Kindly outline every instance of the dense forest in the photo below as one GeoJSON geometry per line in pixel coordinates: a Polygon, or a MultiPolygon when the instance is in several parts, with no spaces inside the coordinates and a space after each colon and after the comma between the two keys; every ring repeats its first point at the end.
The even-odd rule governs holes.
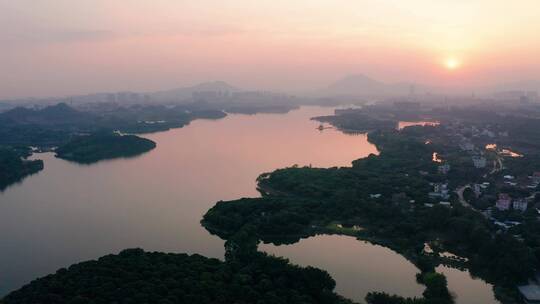
{"type": "MultiPolygon", "coordinates": [[[[322,169],[296,166],[262,174],[257,180],[261,197],[219,202],[204,215],[202,222],[208,231],[226,240],[226,262],[194,256],[144,252],[140,250],[129,250],[94,261],[82,263],[35,281],[5,298],[4,303],[179,303],[349,303],[332,292],[335,284],[328,274],[317,269],[292,266],[285,260],[270,257],[257,251],[259,241],[277,244],[294,243],[306,237],[318,234],[344,233],[390,248],[406,257],[420,270],[415,279],[426,287],[422,298],[411,299],[373,291],[366,296],[367,304],[450,304],[454,301],[448,290],[445,276],[434,271],[438,265],[467,268],[472,275],[494,284],[497,296],[515,299],[515,286],[528,280],[540,265],[540,227],[535,214],[525,213],[519,216],[523,224],[504,233],[481,213],[459,203],[453,193],[449,205],[442,205],[428,196],[435,183],[447,182],[453,187],[477,181],[487,175],[487,169],[474,168],[469,153],[460,150],[445,126],[411,127],[396,131],[396,115],[379,114],[382,118],[355,112],[341,115],[315,118],[351,131],[373,130],[368,135],[369,141],[376,145],[381,154],[354,161],[352,167],[322,169]],[[432,156],[437,152],[453,169],[447,173],[440,173],[432,156]],[[437,252],[450,252],[458,255],[457,259],[440,256],[437,252]],[[434,254],[424,252],[427,243],[434,248],[434,254]],[[335,230],[336,222],[345,229],[335,230]]],[[[111,157],[121,157],[140,149],[152,149],[153,145],[138,137],[94,132],[93,135],[76,137],[56,150],[59,157],[88,163],[111,157]]],[[[509,160],[510,169],[505,169],[494,176],[509,173],[521,174],[538,166],[538,157],[533,155],[509,160]]],[[[136,118],[123,127],[144,132],[161,128],[160,114],[136,118]]],[[[222,115],[199,104],[191,110],[177,109],[183,118],[174,123],[189,123],[190,117],[217,118],[222,115]]],[[[513,134],[524,127],[519,121],[492,113],[491,117],[499,122],[513,134]]],[[[530,136],[523,136],[519,143],[521,147],[534,148],[537,132],[527,131],[530,136]]],[[[471,111],[462,114],[464,120],[473,119],[478,113],[471,111]]],[[[146,108],[143,113],[161,113],[162,108],[146,108]]],[[[501,144],[512,143],[514,136],[507,136],[501,144]]],[[[126,109],[129,118],[140,110],[126,109]]],[[[116,112],[116,119],[108,115],[109,123],[123,116],[116,112]]],[[[474,194],[469,190],[464,195],[473,201],[474,194]]],[[[437,118],[443,121],[448,113],[443,111],[437,118]]],[[[498,126],[488,120],[483,123],[498,126]]],[[[473,138],[466,132],[463,138],[473,138]]]]}
{"type": "Polygon", "coordinates": [[[396,129],[398,121],[395,119],[375,119],[366,114],[355,112],[350,113],[346,113],[339,115],[322,116],[311,118],[318,121],[329,123],[335,126],[344,132],[366,132],[375,130],[392,129],[396,129]]]}
{"type": "Polygon", "coordinates": [[[141,105],[119,106],[111,110],[89,111],[80,111],[64,103],[63,103],[37,110],[19,107],[0,114],[0,145],[29,145],[41,147],[51,147],[64,144],[74,135],[85,133],[93,133],[104,130],[111,131],[120,131],[126,133],[147,133],[161,131],[185,126],[195,119],[218,119],[227,116],[224,112],[218,109],[206,108],[202,109],[183,106],[168,107],[161,105],[141,105]]]}
{"type": "Polygon", "coordinates": [[[5,297],[1,302],[6,304],[73,303],[163,303],[254,304],[318,303],[325,304],[351,303],[332,292],[336,284],[327,272],[310,267],[304,268],[291,265],[287,260],[260,253],[246,261],[229,261],[225,262],[196,255],[145,252],[140,249],[123,250],[119,255],[107,255],[95,261],[89,261],[73,265],[66,269],[60,269],[56,273],[36,280],[5,297]]]}
{"type": "Polygon", "coordinates": [[[0,191],[5,190],[8,186],[21,180],[27,176],[38,172],[42,170],[44,166],[42,160],[29,160],[25,159],[30,155],[30,149],[25,147],[0,147],[0,191]]]}
{"type": "Polygon", "coordinates": [[[76,162],[86,164],[90,164],[102,160],[123,157],[129,157],[136,156],[154,149],[157,145],[153,141],[133,135],[120,135],[116,133],[106,133],[97,133],[92,135],[80,136],[73,139],[66,144],[59,147],[55,150],[57,157],[76,162]]]}
{"type": "Polygon", "coordinates": [[[203,223],[208,230],[238,247],[254,247],[244,242],[293,243],[304,237],[320,233],[336,233],[327,227],[336,221],[346,227],[358,226],[365,228],[353,234],[359,238],[386,246],[404,255],[418,267],[423,275],[432,273],[438,264],[448,262],[423,253],[424,244],[436,242],[443,251],[449,251],[467,259],[460,262],[461,267],[467,267],[472,274],[503,288],[511,288],[531,277],[538,266],[538,244],[521,242],[508,233],[497,234],[495,227],[479,213],[455,203],[451,208],[436,204],[427,206],[431,179],[421,172],[436,172],[436,165],[432,160],[432,153],[441,147],[435,144],[425,144],[425,133],[432,135],[436,127],[413,127],[398,131],[377,131],[369,134],[369,138],[381,151],[379,156],[372,155],[354,162],[352,168],[334,168],[324,169],[292,167],[261,175],[258,180],[262,198],[247,198],[229,202],[219,202],[204,215],[203,223]]]}
{"type": "Polygon", "coordinates": [[[29,145],[41,147],[52,147],[66,143],[74,134],[85,133],[92,133],[103,130],[137,134],[157,132],[186,126],[191,122],[198,119],[220,119],[226,117],[228,113],[252,114],[261,113],[285,113],[297,108],[297,106],[271,103],[254,104],[238,103],[222,103],[192,102],[194,103],[178,104],[169,106],[144,104],[124,105],[95,104],[87,105],[90,109],[80,110],[63,103],[46,107],[41,109],[32,109],[19,107],[0,113],[0,145],[29,145]]]}
{"type": "Polygon", "coordinates": [[[283,104],[252,104],[248,105],[244,104],[233,104],[225,107],[224,109],[227,113],[238,114],[247,114],[251,115],[259,113],[267,113],[282,114],[286,113],[299,107],[295,105],[283,104]]]}
{"type": "Polygon", "coordinates": [[[227,116],[226,112],[251,114],[260,113],[285,113],[298,106],[269,103],[254,105],[233,102],[223,103],[195,102],[191,103],[171,105],[129,104],[125,105],[102,103],[83,105],[83,111],[64,103],[48,106],[40,109],[17,107],[0,113],[0,192],[8,185],[20,180],[27,175],[41,170],[44,164],[40,161],[29,162],[22,159],[12,147],[36,147],[45,152],[58,146],[57,157],[83,163],[91,163],[104,159],[133,156],[153,149],[155,144],[147,140],[134,137],[117,137],[102,135],[118,131],[124,133],[137,134],[157,132],[186,126],[195,119],[220,119],[227,116]],[[92,135],[86,137],[80,135],[92,135]]]}

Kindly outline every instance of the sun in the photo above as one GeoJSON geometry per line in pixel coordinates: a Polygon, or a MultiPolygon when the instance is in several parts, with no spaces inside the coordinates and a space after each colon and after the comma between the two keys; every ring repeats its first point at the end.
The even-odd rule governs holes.
{"type": "Polygon", "coordinates": [[[460,67],[461,66],[461,62],[456,58],[454,57],[450,57],[446,59],[444,63],[445,67],[449,70],[454,70],[460,67]]]}

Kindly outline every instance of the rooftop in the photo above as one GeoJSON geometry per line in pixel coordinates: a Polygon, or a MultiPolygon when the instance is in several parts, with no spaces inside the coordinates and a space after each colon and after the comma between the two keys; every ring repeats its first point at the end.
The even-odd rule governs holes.
{"type": "Polygon", "coordinates": [[[531,284],[531,285],[518,286],[518,288],[520,292],[524,298],[530,301],[540,301],[540,286],[531,284]]]}

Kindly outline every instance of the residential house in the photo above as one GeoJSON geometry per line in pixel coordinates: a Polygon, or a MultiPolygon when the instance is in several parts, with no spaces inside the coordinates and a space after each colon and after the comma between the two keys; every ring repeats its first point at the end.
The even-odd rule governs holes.
{"type": "Polygon", "coordinates": [[[449,172],[451,168],[449,164],[444,164],[439,166],[438,167],[438,172],[441,174],[445,174],[445,175],[449,172]]]}
{"type": "Polygon", "coordinates": [[[538,172],[534,172],[532,176],[533,181],[538,184],[540,184],[540,171],[536,171],[538,172]]]}
{"type": "Polygon", "coordinates": [[[487,164],[487,161],[485,157],[481,156],[473,156],[472,159],[473,163],[476,169],[477,168],[485,168],[487,164]]]}
{"type": "Polygon", "coordinates": [[[476,198],[480,197],[480,196],[482,193],[482,185],[480,184],[474,184],[473,186],[473,190],[476,198]]]}
{"type": "Polygon", "coordinates": [[[449,198],[450,197],[449,193],[448,184],[442,183],[437,183],[433,185],[434,189],[433,192],[431,192],[428,194],[430,198],[434,199],[441,198],[445,200],[449,198]]]}
{"type": "Polygon", "coordinates": [[[460,144],[460,148],[464,151],[473,151],[475,149],[475,145],[472,143],[468,141],[464,141],[460,144]]]}
{"type": "Polygon", "coordinates": [[[524,199],[518,199],[513,201],[513,205],[512,205],[514,210],[518,210],[522,212],[524,212],[526,211],[528,206],[528,202],[524,199]]]}
{"type": "Polygon", "coordinates": [[[511,197],[507,194],[505,193],[501,193],[496,203],[496,208],[502,211],[507,210],[509,210],[512,203],[511,197]]]}

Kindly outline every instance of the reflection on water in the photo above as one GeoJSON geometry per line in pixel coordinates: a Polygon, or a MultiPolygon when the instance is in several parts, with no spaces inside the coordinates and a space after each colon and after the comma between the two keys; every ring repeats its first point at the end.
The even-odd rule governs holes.
{"type": "MultiPolygon", "coordinates": [[[[369,291],[382,291],[407,297],[422,297],[425,286],[416,283],[416,274],[420,271],[402,256],[387,248],[361,241],[349,236],[327,235],[322,235],[301,240],[297,244],[276,246],[271,244],[260,244],[259,250],[288,258],[293,263],[305,266],[314,266],[328,271],[336,281],[336,290],[339,294],[363,304],[365,296],[369,291]]],[[[455,297],[455,304],[494,304],[499,303],[495,298],[491,286],[480,279],[473,279],[468,272],[443,266],[438,266],[436,271],[445,275],[448,281],[448,288],[455,297]]]]}
{"type": "Polygon", "coordinates": [[[353,237],[333,235],[322,235],[302,240],[296,244],[290,245],[275,246],[270,244],[263,244],[259,246],[260,250],[290,259],[293,263],[305,266],[311,265],[328,271],[337,282],[336,290],[339,294],[359,302],[364,302],[365,295],[371,291],[382,291],[393,294],[410,297],[421,297],[425,286],[416,283],[415,275],[420,271],[402,256],[384,247],[360,241],[353,237]]]}
{"type": "Polygon", "coordinates": [[[398,130],[401,130],[407,127],[414,126],[436,126],[440,124],[439,122],[425,121],[399,121],[398,126],[398,130]]]}
{"type": "Polygon", "coordinates": [[[500,153],[501,155],[514,158],[519,158],[524,156],[524,155],[513,151],[509,149],[502,149],[500,153]]]}
{"type": "Polygon", "coordinates": [[[494,297],[492,286],[479,279],[473,279],[467,271],[463,271],[453,268],[442,266],[435,269],[446,276],[448,283],[448,287],[452,294],[457,297],[455,299],[456,304],[492,304],[499,303],[494,297]]]}
{"type": "MultiPolygon", "coordinates": [[[[33,279],[82,260],[92,259],[127,248],[139,247],[149,250],[196,253],[212,257],[223,258],[223,241],[209,234],[199,223],[202,215],[218,201],[257,196],[255,180],[259,174],[295,164],[322,167],[349,166],[351,161],[377,152],[364,135],[349,136],[333,129],[317,130],[317,123],[308,119],[314,116],[329,115],[334,111],[329,108],[305,107],[285,115],[271,114],[247,116],[235,114],[218,121],[198,120],[186,127],[146,136],[157,143],[157,148],[137,158],[109,160],[89,166],[82,166],[55,158],[51,152],[35,156],[44,159],[45,169],[0,194],[0,296],[33,279]]],[[[337,290],[343,295],[362,300],[367,291],[380,290],[407,296],[420,296],[424,287],[415,283],[416,268],[402,257],[385,248],[360,242],[353,238],[336,236],[317,236],[290,246],[274,247],[262,244],[261,249],[291,258],[293,262],[313,265],[328,270],[337,281],[337,290]]],[[[459,294],[475,293],[464,284],[459,294]]]]}
{"type": "MultiPolygon", "coordinates": [[[[507,148],[504,148],[499,151],[498,150],[499,155],[507,157],[517,158],[524,157],[524,155],[517,152],[511,150],[507,148]]],[[[497,151],[498,146],[496,145],[498,144],[487,144],[485,148],[486,150],[497,151]]]]}
{"type": "Polygon", "coordinates": [[[91,166],[82,166],[55,158],[51,153],[39,154],[38,158],[44,159],[45,169],[37,175],[32,176],[0,193],[0,296],[39,276],[47,274],[73,263],[120,251],[125,248],[141,247],[147,250],[196,253],[221,258],[224,252],[222,240],[209,234],[199,223],[203,214],[219,200],[230,200],[248,196],[257,196],[255,180],[260,173],[296,164],[324,167],[349,166],[352,160],[376,153],[375,147],[368,143],[365,135],[349,136],[333,129],[318,131],[316,122],[308,120],[313,116],[328,115],[334,111],[329,108],[306,107],[285,115],[269,114],[248,116],[235,114],[218,121],[198,120],[186,127],[146,136],[157,143],[157,148],[137,158],[104,161],[91,166]]]}

